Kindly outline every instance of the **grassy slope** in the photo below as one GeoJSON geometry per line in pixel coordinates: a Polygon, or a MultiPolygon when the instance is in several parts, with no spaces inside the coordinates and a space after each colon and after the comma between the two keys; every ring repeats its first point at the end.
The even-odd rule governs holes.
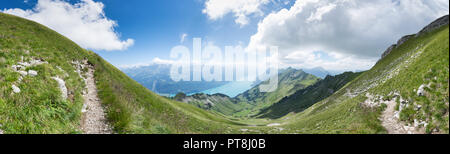
{"type": "Polygon", "coordinates": [[[83,49],[65,37],[37,23],[13,16],[0,13],[0,98],[0,129],[8,133],[79,133],[80,112],[83,101],[81,93],[84,83],[70,63],[73,59],[80,61],[86,58],[95,66],[95,76],[99,92],[99,96],[107,108],[108,118],[113,125],[116,132],[122,133],[223,133],[229,124],[241,125],[190,105],[166,99],[151,92],[128,77],[113,66],[94,53],[83,49]],[[11,66],[20,61],[22,55],[25,60],[35,58],[44,60],[50,63],[29,68],[38,71],[39,75],[35,77],[25,77],[22,82],[18,83],[19,74],[12,71],[11,66]],[[72,94],[68,100],[62,99],[56,82],[49,77],[56,76],[62,76],[66,72],[70,75],[64,79],[69,90],[72,94]],[[15,83],[23,92],[13,95],[11,87],[15,83]],[[57,66],[63,68],[64,72],[58,71],[57,66]],[[28,49],[30,54],[25,54],[28,49]]]}
{"type": "Polygon", "coordinates": [[[106,104],[109,118],[113,123],[117,131],[127,133],[219,133],[224,132],[227,124],[235,124],[240,125],[239,123],[235,123],[188,104],[177,102],[155,94],[133,80],[129,78],[124,74],[100,58],[99,56],[93,55],[91,61],[93,61],[96,69],[95,75],[99,92],[99,96],[106,104]]]}
{"type": "MultiPolygon", "coordinates": [[[[321,79],[306,73],[301,70],[292,69],[291,67],[287,69],[283,70],[279,73],[279,83],[277,91],[267,93],[259,91],[259,85],[261,84],[265,84],[269,81],[265,81],[259,84],[243,93],[233,98],[232,98],[218,94],[214,95],[198,94],[191,96],[182,96],[183,99],[179,98],[178,100],[192,104],[198,107],[230,117],[237,118],[247,118],[258,113],[262,109],[269,106],[278,101],[284,97],[288,96],[301,89],[303,89],[315,83],[321,79]]],[[[180,96],[184,94],[180,94],[180,96]]]]}
{"type": "Polygon", "coordinates": [[[277,90],[273,92],[267,92],[269,93],[259,91],[259,85],[263,84],[267,84],[268,81],[265,81],[235,97],[237,102],[244,102],[252,104],[252,106],[245,108],[238,112],[233,115],[238,116],[253,116],[260,112],[260,110],[266,108],[279,101],[283,98],[291,95],[297,91],[305,88],[321,80],[321,79],[310,74],[306,73],[301,70],[297,70],[292,68],[287,68],[289,69],[284,70],[279,73],[279,82],[277,90]]]}
{"type": "MultiPolygon", "coordinates": [[[[449,47],[448,26],[431,33],[409,40],[378,63],[370,70],[362,74],[331,96],[298,114],[291,114],[277,120],[257,119],[249,119],[235,122],[188,104],[176,102],[154,94],[128,77],[110,64],[94,53],[84,50],[68,39],[36,23],[12,16],[0,13],[0,129],[8,133],[79,133],[78,128],[82,103],[81,92],[84,86],[83,82],[74,71],[71,61],[88,58],[90,63],[94,65],[96,70],[95,74],[99,96],[107,108],[108,116],[117,133],[386,133],[378,118],[382,108],[366,108],[361,104],[365,99],[366,87],[372,87],[368,92],[388,97],[391,92],[398,91],[403,97],[423,106],[420,111],[412,111],[408,108],[401,113],[402,120],[409,122],[413,119],[431,119],[428,131],[438,128],[448,133],[448,117],[449,47]],[[19,74],[11,70],[11,66],[20,61],[22,55],[25,59],[38,58],[50,63],[28,68],[39,71],[39,75],[35,77],[25,77],[21,83],[17,82],[19,74]],[[61,100],[57,83],[49,77],[56,76],[63,76],[64,72],[70,75],[64,79],[69,90],[72,94],[68,100],[61,100]],[[414,92],[420,85],[431,83],[427,96],[417,97],[414,92]],[[11,84],[19,86],[22,92],[18,94],[12,94],[11,84]],[[264,125],[277,122],[282,124],[276,127],[268,127],[264,125]],[[357,97],[349,97],[346,93],[360,92],[357,97]],[[399,72],[394,78],[386,78],[393,72],[399,72]],[[60,66],[65,72],[58,70],[56,66],[60,66]],[[410,58],[415,54],[417,58],[410,58]],[[27,55],[26,50],[31,51],[27,55]]],[[[293,92],[288,90],[283,92],[293,92]]]]}
{"type": "Polygon", "coordinates": [[[263,118],[271,118],[273,119],[282,117],[286,115],[291,112],[298,113],[308,108],[314,104],[328,97],[354,79],[362,73],[345,72],[345,73],[339,75],[333,76],[328,76],[324,79],[304,89],[298,91],[291,95],[284,98],[278,102],[269,107],[263,109],[258,115],[258,117],[263,118]]]}
{"type": "Polygon", "coordinates": [[[77,128],[81,114],[79,112],[81,108],[83,100],[81,93],[84,84],[69,62],[82,59],[80,52],[85,52],[69,40],[41,25],[13,16],[0,13],[0,119],[1,129],[8,133],[74,133],[79,132],[77,128]],[[27,68],[38,71],[38,76],[35,77],[25,76],[22,82],[18,82],[19,77],[19,73],[13,71],[10,67],[20,61],[22,56],[25,62],[34,59],[42,59],[50,63],[27,68]],[[64,78],[67,87],[73,94],[67,101],[60,98],[60,94],[57,83],[49,77],[56,76],[63,76],[64,72],[70,75],[64,78]],[[13,94],[11,87],[13,84],[19,87],[22,92],[18,94],[13,94]],[[65,72],[59,71],[55,66],[60,66],[65,72]]]}
{"type": "Polygon", "coordinates": [[[306,133],[387,133],[380,124],[378,117],[382,111],[382,107],[374,108],[370,108],[364,107],[361,103],[366,99],[364,89],[367,87],[373,87],[367,90],[373,95],[380,95],[389,98],[391,92],[399,92],[403,98],[407,99],[414,104],[423,104],[422,110],[416,111],[411,111],[411,109],[403,110],[401,116],[404,121],[410,122],[414,119],[433,119],[427,129],[428,133],[432,129],[436,128],[448,134],[448,126],[449,68],[449,32],[448,25],[431,33],[427,33],[415,38],[409,40],[405,43],[391,52],[388,56],[381,60],[370,70],[364,73],[351,82],[346,86],[328,98],[314,105],[310,108],[298,114],[285,117],[287,120],[285,132],[306,133]],[[414,91],[422,84],[427,84],[431,82],[434,83],[426,96],[418,97],[414,91]],[[359,92],[358,96],[352,98],[345,95],[348,92],[359,92]],[[398,71],[398,74],[392,78],[387,77],[393,74],[398,71]],[[411,58],[414,54],[417,58],[411,58]]]}
{"type": "Polygon", "coordinates": [[[239,102],[234,99],[222,94],[215,94],[211,95],[200,93],[202,94],[195,94],[191,96],[186,96],[185,94],[179,93],[174,99],[179,101],[188,103],[196,106],[203,109],[208,110],[212,112],[216,112],[218,114],[222,114],[226,116],[233,116],[233,114],[242,110],[245,108],[250,108],[253,106],[252,105],[246,102],[239,102]]]}

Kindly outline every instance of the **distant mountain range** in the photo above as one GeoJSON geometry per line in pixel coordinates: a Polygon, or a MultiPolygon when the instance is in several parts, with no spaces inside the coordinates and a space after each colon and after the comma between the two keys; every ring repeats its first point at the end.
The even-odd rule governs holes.
{"type": "MultiPolygon", "coordinates": [[[[233,97],[242,92],[251,88],[250,84],[256,84],[259,82],[235,82],[225,81],[219,82],[215,81],[211,82],[201,81],[186,81],[174,82],[170,77],[170,72],[171,64],[159,64],[155,63],[150,65],[144,66],[129,67],[125,68],[121,68],[122,71],[133,79],[135,80],[149,89],[161,95],[168,96],[173,96],[180,92],[190,95],[198,93],[202,93],[211,94],[219,93],[227,95],[233,97]],[[231,88],[238,88],[233,91],[228,90],[231,88]]],[[[327,75],[333,75],[337,73],[335,72],[333,73],[324,69],[320,67],[309,69],[301,69],[305,72],[324,79],[327,75]]],[[[283,69],[280,69],[279,72],[283,71],[283,69]]]]}
{"type": "Polygon", "coordinates": [[[179,92],[186,91],[194,93],[228,84],[226,83],[174,83],[168,79],[168,66],[155,65],[125,70],[128,76],[95,53],[80,47],[69,39],[42,25],[19,17],[0,13],[0,134],[37,134],[41,133],[56,134],[86,133],[83,128],[84,122],[101,117],[102,124],[111,125],[111,133],[129,134],[303,134],[438,134],[449,134],[449,19],[448,15],[438,19],[416,34],[405,36],[394,45],[388,48],[379,61],[369,70],[357,73],[348,72],[333,76],[318,77],[328,73],[320,69],[313,71],[317,76],[298,69],[288,68],[280,70],[278,90],[271,92],[261,92],[258,87],[268,81],[257,82],[249,89],[234,97],[221,94],[194,94],[190,96],[179,92]],[[173,97],[164,97],[151,91],[151,88],[158,92],[179,93],[173,97]],[[97,108],[85,107],[86,103],[97,103],[97,108]],[[100,109],[94,116],[85,113],[100,109]]]}
{"type": "Polygon", "coordinates": [[[121,70],[130,77],[149,89],[161,95],[169,96],[174,95],[181,92],[188,94],[192,94],[201,92],[210,89],[222,86],[231,82],[221,81],[223,82],[190,81],[183,81],[177,82],[173,81],[170,77],[170,73],[171,65],[169,64],[150,64],[152,65],[127,68],[122,68],[121,70]]]}
{"type": "Polygon", "coordinates": [[[306,69],[302,69],[304,72],[314,75],[323,79],[327,76],[330,75],[335,75],[339,73],[337,72],[328,71],[321,67],[314,67],[316,68],[306,69]]]}
{"type": "Polygon", "coordinates": [[[181,93],[174,97],[176,100],[192,104],[204,109],[211,110],[221,113],[225,115],[240,117],[244,116],[248,117],[249,116],[256,115],[260,109],[270,106],[274,103],[278,102],[284,97],[288,96],[301,89],[303,89],[321,80],[321,79],[315,76],[293,68],[288,68],[279,70],[278,87],[275,92],[260,92],[259,86],[263,84],[267,84],[269,81],[264,81],[254,85],[253,87],[246,91],[232,98],[222,94],[215,94],[211,95],[205,94],[197,94],[190,96],[181,93]]]}

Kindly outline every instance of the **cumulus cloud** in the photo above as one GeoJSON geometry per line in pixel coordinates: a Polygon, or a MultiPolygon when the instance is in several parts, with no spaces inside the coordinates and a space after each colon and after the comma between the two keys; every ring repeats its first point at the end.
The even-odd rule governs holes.
{"type": "Polygon", "coordinates": [[[104,6],[102,2],[95,2],[91,0],[81,0],[74,5],[62,0],[39,0],[33,9],[24,10],[19,8],[5,9],[2,12],[26,18],[35,21],[51,28],[72,40],[81,46],[85,48],[97,50],[124,50],[133,45],[134,39],[120,40],[119,35],[113,28],[117,26],[116,22],[107,18],[103,10],[104,6]]]}
{"type": "Polygon", "coordinates": [[[268,14],[258,25],[257,33],[251,37],[247,50],[252,50],[263,49],[270,46],[278,46],[283,64],[290,65],[294,65],[309,68],[321,66],[327,69],[340,69],[349,70],[368,69],[373,65],[387,47],[394,43],[403,35],[415,33],[428,24],[439,17],[449,13],[449,2],[446,0],[410,0],[406,1],[392,0],[381,0],[379,1],[367,0],[297,0],[294,5],[289,8],[268,14]]]}
{"type": "Polygon", "coordinates": [[[261,10],[260,7],[265,4],[267,4],[271,1],[267,0],[207,0],[205,3],[205,8],[203,9],[203,13],[207,14],[208,16],[211,20],[215,20],[219,19],[223,17],[229,13],[231,13],[236,17],[235,22],[240,25],[242,26],[240,27],[247,25],[249,22],[248,16],[253,14],[261,16],[264,14],[261,10]]]}

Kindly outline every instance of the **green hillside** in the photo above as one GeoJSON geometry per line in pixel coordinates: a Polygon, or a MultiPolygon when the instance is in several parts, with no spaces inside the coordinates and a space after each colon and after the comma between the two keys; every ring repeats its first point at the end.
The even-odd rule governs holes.
{"type": "Polygon", "coordinates": [[[273,92],[259,92],[259,85],[266,84],[270,81],[264,81],[258,84],[252,88],[237,96],[233,98],[220,94],[211,95],[203,94],[196,94],[191,96],[187,96],[181,93],[174,98],[179,101],[188,103],[204,109],[212,111],[217,112],[224,115],[229,116],[240,118],[246,118],[256,114],[262,109],[269,106],[278,101],[282,98],[290,95],[297,91],[305,88],[315,83],[321,79],[305,72],[301,70],[297,70],[292,68],[287,68],[289,69],[280,70],[279,77],[279,84],[277,90],[273,92]]]}
{"type": "Polygon", "coordinates": [[[153,93],[130,78],[113,66],[94,53],[83,49],[65,37],[37,23],[13,16],[0,13],[0,129],[5,133],[81,133],[79,127],[83,102],[82,92],[85,86],[80,76],[76,73],[76,69],[72,62],[87,59],[89,63],[95,67],[95,76],[99,96],[107,112],[107,116],[116,133],[223,133],[229,124],[238,124],[230,121],[188,104],[176,102],[157,95],[153,93]],[[32,70],[39,73],[35,76],[29,76],[21,77],[20,73],[13,70],[13,66],[21,62],[32,62],[35,61],[42,61],[46,63],[25,68],[24,71],[32,70]],[[65,82],[69,95],[67,99],[62,98],[58,83],[50,77],[60,76],[65,82]],[[13,92],[14,86],[20,89],[19,93],[13,92]]]}
{"type": "Polygon", "coordinates": [[[258,117],[265,118],[270,118],[274,119],[279,118],[286,115],[291,112],[298,113],[308,108],[314,104],[328,97],[354,79],[362,73],[345,72],[345,73],[339,75],[333,76],[327,76],[325,79],[321,80],[313,85],[307,87],[307,88],[296,91],[295,93],[284,98],[278,102],[268,107],[263,109],[258,115],[258,117]]]}
{"type": "Polygon", "coordinates": [[[217,112],[218,114],[222,114],[226,116],[232,116],[236,113],[246,109],[251,107],[252,109],[253,105],[246,102],[239,102],[234,98],[230,98],[229,96],[221,94],[216,94],[210,95],[201,93],[199,94],[195,94],[191,96],[186,96],[186,94],[180,93],[173,98],[176,100],[182,102],[188,103],[203,109],[208,110],[212,112],[217,112]]]}
{"type": "Polygon", "coordinates": [[[266,84],[268,83],[268,81],[264,81],[260,83],[254,87],[235,97],[237,102],[245,102],[253,105],[252,107],[243,110],[235,114],[239,116],[253,116],[260,112],[261,109],[268,107],[275,103],[279,101],[283,98],[291,95],[297,91],[305,88],[321,80],[321,79],[313,75],[304,72],[304,71],[292,68],[288,68],[280,71],[278,78],[279,82],[278,83],[278,88],[273,92],[259,92],[259,85],[266,84]]]}
{"type": "Polygon", "coordinates": [[[0,13],[0,133],[84,133],[80,128],[83,112],[83,105],[87,86],[84,81],[88,68],[80,67],[80,63],[95,68],[94,78],[99,100],[106,112],[106,116],[115,133],[281,133],[360,133],[364,134],[383,133],[449,133],[449,36],[448,17],[437,21],[447,21],[445,26],[432,24],[417,34],[407,37],[385,53],[380,61],[370,70],[360,73],[347,73],[322,80],[300,70],[290,69],[280,72],[278,90],[270,93],[262,93],[257,86],[234,98],[229,98],[223,95],[194,95],[195,99],[221,102],[215,106],[202,101],[190,104],[177,101],[188,97],[180,95],[172,99],[157,95],[133,80],[93,52],[83,49],[67,38],[37,23],[17,17],[0,13]]]}
{"type": "MultiPolygon", "coordinates": [[[[399,112],[401,121],[397,123],[405,128],[405,126],[414,127],[416,133],[448,133],[449,93],[449,28],[447,23],[447,25],[435,30],[418,34],[397,47],[389,54],[378,62],[372,69],[362,74],[334,94],[322,101],[317,103],[301,113],[284,117],[286,121],[284,126],[286,132],[307,133],[390,133],[383,124],[382,116],[389,103],[394,102],[395,110],[399,112]],[[424,88],[425,94],[420,96],[416,93],[421,85],[429,85],[424,88]],[[368,105],[368,102],[376,104],[373,106],[368,105]],[[419,121],[416,127],[414,121],[419,121]],[[368,96],[374,96],[369,99],[368,96]]],[[[413,132],[402,132],[405,133],[415,133],[413,132]]]]}

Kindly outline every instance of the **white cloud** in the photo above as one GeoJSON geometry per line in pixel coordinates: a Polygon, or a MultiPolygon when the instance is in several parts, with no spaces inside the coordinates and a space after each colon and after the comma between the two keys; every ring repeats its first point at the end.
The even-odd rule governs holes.
{"type": "Polygon", "coordinates": [[[249,22],[248,16],[253,14],[262,16],[264,14],[260,9],[261,6],[270,2],[269,0],[207,0],[205,3],[205,8],[203,9],[203,13],[207,14],[208,16],[211,20],[215,20],[219,19],[223,17],[229,13],[234,13],[232,14],[236,17],[235,22],[240,25],[242,26],[240,27],[247,25],[249,22]]]}
{"type": "Polygon", "coordinates": [[[153,59],[152,62],[154,64],[173,64],[176,62],[172,60],[169,60],[161,59],[157,57],[153,59]]]}
{"type": "Polygon", "coordinates": [[[308,17],[307,22],[317,21],[321,21],[322,20],[322,16],[327,13],[334,9],[336,6],[336,4],[331,4],[327,5],[317,8],[316,12],[313,12],[309,18],[308,17]]]}
{"type": "Polygon", "coordinates": [[[353,55],[345,55],[343,54],[330,52],[330,53],[314,51],[307,50],[309,51],[299,51],[293,52],[287,55],[288,56],[281,57],[280,67],[294,67],[304,69],[311,69],[319,67],[326,68],[324,69],[335,71],[358,71],[370,69],[374,64],[374,62],[378,59],[374,58],[365,58],[357,57],[353,55]]]}
{"type": "Polygon", "coordinates": [[[382,0],[378,1],[366,0],[297,0],[291,8],[272,13],[266,16],[258,25],[258,32],[251,37],[247,50],[255,50],[264,48],[270,46],[278,46],[283,64],[291,65],[298,65],[304,67],[312,67],[319,66],[328,69],[356,70],[361,69],[366,69],[373,65],[387,47],[394,43],[403,35],[415,33],[428,24],[439,17],[449,13],[449,2],[446,0],[410,0],[406,1],[392,0],[382,0]],[[330,59],[314,56],[319,51],[324,51],[330,59]]]}
{"type": "Polygon", "coordinates": [[[136,68],[148,66],[157,65],[171,65],[175,63],[175,61],[171,60],[161,59],[158,57],[157,57],[152,60],[152,61],[144,63],[140,63],[125,65],[121,65],[117,67],[121,69],[136,68]]]}
{"type": "Polygon", "coordinates": [[[107,18],[103,10],[104,6],[102,2],[95,2],[91,0],[82,0],[75,4],[71,4],[65,1],[59,0],[38,0],[38,2],[34,8],[29,10],[25,10],[17,8],[9,9],[4,9],[2,12],[26,18],[35,21],[51,28],[72,40],[81,46],[85,48],[97,50],[124,50],[133,45],[134,39],[120,40],[119,35],[113,28],[117,26],[116,22],[107,18]]]}
{"type": "Polygon", "coordinates": [[[188,35],[189,34],[184,33],[180,35],[180,43],[184,43],[185,39],[188,35]]]}

